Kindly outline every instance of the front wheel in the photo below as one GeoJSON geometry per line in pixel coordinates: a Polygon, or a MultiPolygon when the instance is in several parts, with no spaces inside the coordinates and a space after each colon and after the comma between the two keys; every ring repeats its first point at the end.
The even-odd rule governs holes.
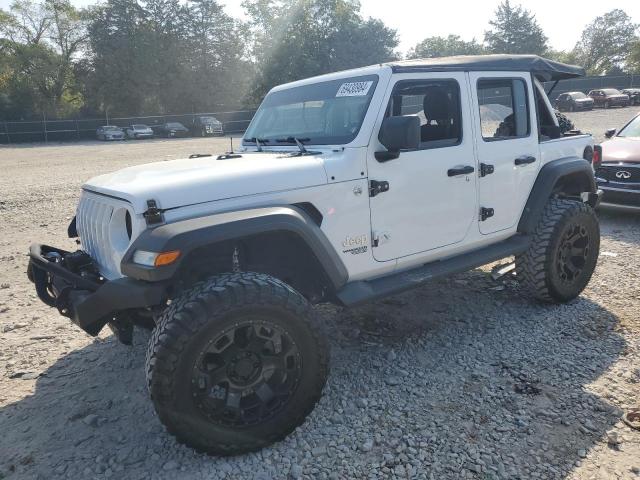
{"type": "Polygon", "coordinates": [[[304,421],[319,399],[328,374],[328,349],[325,338],[310,326],[311,309],[306,300],[289,286],[270,276],[254,273],[230,273],[213,277],[196,285],[171,303],[161,317],[149,343],[146,366],[149,391],[160,420],[178,440],[200,451],[224,455],[239,454],[256,450],[282,439],[304,421]]]}
{"type": "Polygon", "coordinates": [[[578,296],[584,289],[590,280],[595,268],[599,254],[600,236],[599,224],[594,210],[589,205],[577,200],[559,199],[550,199],[537,226],[527,251],[516,256],[516,274],[521,287],[531,296],[543,301],[558,303],[570,301],[578,296]]]}

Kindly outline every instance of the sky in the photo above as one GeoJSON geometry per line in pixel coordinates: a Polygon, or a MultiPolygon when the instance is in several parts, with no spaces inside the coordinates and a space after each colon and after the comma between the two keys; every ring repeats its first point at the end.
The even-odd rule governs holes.
{"type": "MultiPolygon", "coordinates": [[[[444,36],[455,34],[468,41],[474,38],[481,41],[496,8],[501,0],[470,0],[466,1],[446,0],[360,0],[363,15],[381,19],[389,26],[397,30],[400,41],[399,49],[403,54],[427,36],[444,36]]],[[[609,0],[605,2],[566,0],[538,0],[534,2],[520,2],[535,15],[548,38],[551,47],[558,50],[570,50],[579,38],[584,27],[596,17],[616,8],[622,9],[632,17],[633,21],[640,24],[640,0],[609,0]]],[[[244,18],[244,12],[241,6],[242,0],[219,0],[225,5],[228,13],[238,18],[244,18]]],[[[90,0],[70,0],[77,6],[84,6],[97,2],[90,0]]],[[[8,8],[12,0],[0,0],[0,8],[8,8]]],[[[512,4],[517,4],[519,0],[513,0],[512,4]]]]}

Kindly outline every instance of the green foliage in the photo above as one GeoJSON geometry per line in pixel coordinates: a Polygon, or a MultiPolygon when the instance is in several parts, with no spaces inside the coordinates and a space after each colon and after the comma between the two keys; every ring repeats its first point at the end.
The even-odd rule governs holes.
{"type": "Polygon", "coordinates": [[[630,47],[630,51],[629,55],[627,59],[627,66],[629,71],[636,74],[640,74],[640,38],[636,38],[630,47]]]}
{"type": "Polygon", "coordinates": [[[0,54],[0,83],[5,93],[0,101],[0,115],[6,118],[27,118],[44,113],[54,116],[68,114],[77,110],[79,97],[74,88],[73,70],[77,55],[82,51],[86,41],[85,21],[82,12],[78,11],[66,0],[46,0],[41,3],[36,3],[30,0],[17,0],[12,3],[9,11],[0,11],[0,32],[2,36],[0,54]]]}
{"type": "Polygon", "coordinates": [[[504,0],[497,8],[494,19],[490,21],[491,30],[485,31],[485,42],[488,50],[492,53],[525,54],[531,54],[544,55],[547,50],[547,38],[532,13],[518,5],[513,7],[509,0],[504,0]]]}
{"type": "Polygon", "coordinates": [[[425,58],[442,57],[460,55],[477,55],[485,53],[484,47],[474,39],[470,41],[464,41],[459,35],[450,35],[446,37],[435,36],[426,38],[416,45],[408,54],[408,58],[425,58]]]}
{"type": "Polygon", "coordinates": [[[625,12],[619,9],[615,9],[599,17],[586,27],[575,49],[580,62],[590,75],[600,75],[605,74],[617,67],[623,67],[632,45],[638,27],[625,12]]]}
{"type": "Polygon", "coordinates": [[[256,63],[256,75],[249,98],[255,102],[265,94],[273,85],[329,72],[383,62],[396,58],[394,50],[398,44],[396,32],[375,19],[365,19],[361,16],[359,3],[351,0],[287,0],[280,2],[269,0],[247,0],[244,4],[254,31],[251,51],[256,63]]]}

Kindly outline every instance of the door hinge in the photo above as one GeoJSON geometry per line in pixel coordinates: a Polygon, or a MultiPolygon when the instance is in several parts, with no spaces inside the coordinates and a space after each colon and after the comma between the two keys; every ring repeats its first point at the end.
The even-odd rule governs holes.
{"type": "Polygon", "coordinates": [[[147,210],[142,214],[145,218],[147,225],[153,225],[165,222],[164,221],[163,214],[163,210],[158,207],[156,201],[152,199],[147,200],[147,210]]]}
{"type": "Polygon", "coordinates": [[[480,176],[483,177],[494,173],[494,165],[487,164],[481,163],[480,166],[480,176]]]}
{"type": "Polygon", "coordinates": [[[481,221],[484,221],[493,216],[494,216],[494,209],[492,208],[481,207],[480,212],[480,217],[481,221]]]}
{"type": "Polygon", "coordinates": [[[372,235],[372,247],[377,247],[390,241],[391,237],[390,233],[388,232],[373,232],[372,235]]]}
{"type": "Polygon", "coordinates": [[[371,180],[369,184],[369,196],[374,197],[380,193],[387,192],[389,189],[389,183],[386,181],[381,181],[371,180]]]}

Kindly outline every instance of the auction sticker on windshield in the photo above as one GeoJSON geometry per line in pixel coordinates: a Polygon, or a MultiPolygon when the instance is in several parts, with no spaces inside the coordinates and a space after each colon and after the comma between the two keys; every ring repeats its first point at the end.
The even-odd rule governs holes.
{"type": "Polygon", "coordinates": [[[342,84],[336,93],[336,97],[357,96],[366,96],[370,88],[373,83],[372,81],[363,81],[361,82],[351,82],[342,84]]]}

